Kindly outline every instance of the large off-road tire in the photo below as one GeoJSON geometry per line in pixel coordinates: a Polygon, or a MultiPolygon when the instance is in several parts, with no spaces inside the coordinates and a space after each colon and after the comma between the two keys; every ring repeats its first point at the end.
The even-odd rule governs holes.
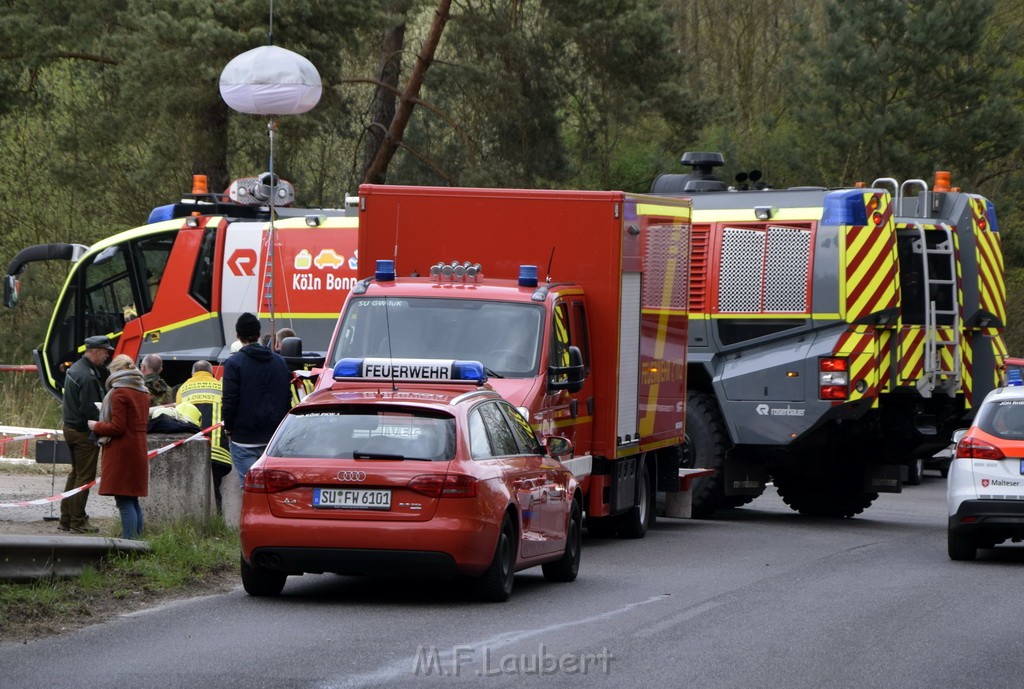
{"type": "Polygon", "coordinates": [[[951,560],[958,561],[972,561],[976,559],[978,547],[977,543],[968,537],[949,531],[947,533],[947,543],[948,555],[951,560]]]}
{"type": "Polygon", "coordinates": [[[567,537],[566,546],[562,556],[559,560],[543,564],[542,571],[545,578],[550,581],[557,582],[572,582],[577,578],[580,560],[582,537],[582,511],[577,500],[573,500],[570,510],[569,521],[567,527],[567,537]]]}
{"type": "Polygon", "coordinates": [[[494,557],[490,566],[476,582],[475,589],[476,595],[479,600],[487,602],[503,602],[509,599],[513,588],[515,559],[517,542],[515,530],[510,516],[506,514],[497,540],[494,557]]]}
{"type": "Polygon", "coordinates": [[[878,497],[878,493],[863,493],[863,467],[839,467],[833,466],[815,467],[804,464],[780,469],[774,473],[774,481],[779,494],[788,506],[806,516],[841,518],[850,518],[866,509],[878,497]]]}
{"type": "Polygon", "coordinates": [[[653,524],[655,507],[655,494],[653,490],[653,482],[646,462],[641,462],[639,469],[636,502],[633,507],[616,517],[618,524],[618,533],[620,537],[638,539],[644,537],[649,527],[653,524]]]}
{"type": "Polygon", "coordinates": [[[258,597],[271,597],[278,596],[283,590],[288,575],[282,572],[251,565],[242,557],[240,561],[240,572],[244,590],[251,596],[258,597]]]}
{"type": "MultiPolygon", "coordinates": [[[[724,424],[714,398],[708,394],[692,391],[687,393],[685,420],[685,439],[681,466],[685,468],[711,468],[719,470],[712,476],[695,479],[691,487],[692,502],[691,515],[696,518],[710,517],[719,506],[739,506],[727,503],[724,493],[724,462],[730,443],[724,424]]],[[[734,496],[742,499],[748,496],[734,496]]]]}

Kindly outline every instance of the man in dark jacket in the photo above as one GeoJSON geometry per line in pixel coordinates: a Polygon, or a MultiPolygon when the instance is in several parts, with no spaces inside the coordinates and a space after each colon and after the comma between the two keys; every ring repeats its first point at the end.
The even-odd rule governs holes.
{"type": "MultiPolygon", "coordinates": [[[[114,348],[106,336],[94,336],[84,339],[85,350],[83,356],[67,370],[63,391],[63,435],[72,457],[71,469],[66,482],[65,492],[92,482],[96,477],[99,448],[89,437],[88,421],[99,419],[99,405],[105,396],[104,383],[108,375],[104,366],[114,348]]],[[[85,490],[61,501],[61,514],[58,526],[60,530],[78,533],[96,533],[98,528],[90,524],[86,512],[86,507],[89,491],[85,490]]]]}
{"type": "Polygon", "coordinates": [[[291,373],[285,360],[279,355],[259,343],[261,328],[258,318],[250,313],[243,313],[236,322],[236,334],[243,347],[224,362],[222,406],[223,429],[230,439],[229,448],[233,465],[243,486],[247,471],[261,456],[278,425],[291,408],[290,389],[291,373]]]}

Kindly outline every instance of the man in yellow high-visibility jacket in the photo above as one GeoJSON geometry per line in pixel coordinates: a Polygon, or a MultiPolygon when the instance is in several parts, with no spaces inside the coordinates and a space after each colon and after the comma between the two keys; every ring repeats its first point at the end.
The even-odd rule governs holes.
{"type": "MultiPolygon", "coordinates": [[[[221,421],[222,397],[222,383],[212,375],[212,366],[208,361],[200,360],[192,366],[192,376],[179,387],[176,397],[176,403],[188,402],[198,408],[202,418],[201,428],[205,429],[221,421]]],[[[211,466],[216,504],[218,513],[222,512],[221,480],[232,470],[232,464],[227,439],[222,432],[222,428],[218,427],[210,433],[211,451],[211,466]]]]}

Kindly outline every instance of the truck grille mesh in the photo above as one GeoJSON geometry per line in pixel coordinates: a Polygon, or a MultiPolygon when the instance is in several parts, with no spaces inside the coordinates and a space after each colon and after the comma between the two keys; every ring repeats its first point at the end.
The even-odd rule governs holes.
{"type": "Polygon", "coordinates": [[[765,277],[764,311],[773,313],[784,312],[805,312],[808,304],[807,291],[810,248],[810,231],[785,227],[769,227],[765,277]]]}
{"type": "Polygon", "coordinates": [[[722,237],[718,298],[718,310],[722,312],[745,313],[806,313],[808,309],[808,277],[809,273],[811,232],[805,229],[771,226],[764,229],[725,228],[722,237]]]}
{"type": "Polygon", "coordinates": [[[723,232],[718,293],[718,311],[723,312],[761,312],[765,233],[758,231],[733,228],[726,228],[723,232]]]}

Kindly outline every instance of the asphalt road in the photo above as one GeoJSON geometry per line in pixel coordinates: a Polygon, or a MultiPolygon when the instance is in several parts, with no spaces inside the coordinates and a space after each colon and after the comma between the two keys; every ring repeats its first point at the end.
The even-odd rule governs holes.
{"type": "Polygon", "coordinates": [[[1019,687],[1024,666],[1023,600],[1024,548],[984,551],[976,563],[951,563],[945,552],[945,481],[928,475],[923,485],[883,497],[857,519],[840,521],[802,518],[783,505],[772,489],[749,507],[713,521],[663,520],[641,541],[585,540],[580,579],[572,584],[547,584],[536,570],[518,574],[512,600],[505,604],[478,604],[466,598],[460,588],[412,580],[383,582],[326,575],[291,578],[279,600],[252,600],[240,590],[132,615],[57,638],[0,646],[0,687],[233,687],[256,688],[429,687],[723,687],[857,687],[1019,687]]]}

